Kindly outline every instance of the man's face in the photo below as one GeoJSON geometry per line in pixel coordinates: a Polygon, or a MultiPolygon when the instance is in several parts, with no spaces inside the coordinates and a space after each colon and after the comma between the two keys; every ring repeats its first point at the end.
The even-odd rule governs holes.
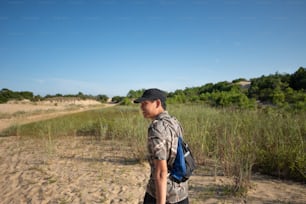
{"type": "Polygon", "coordinates": [[[146,101],[141,102],[141,108],[143,116],[146,118],[154,119],[157,115],[157,103],[156,99],[155,101],[146,100],[146,101]]]}

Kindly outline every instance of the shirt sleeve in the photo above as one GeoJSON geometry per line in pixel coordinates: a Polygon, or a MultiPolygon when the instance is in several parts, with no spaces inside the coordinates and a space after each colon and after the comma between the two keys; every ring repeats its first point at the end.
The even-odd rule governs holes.
{"type": "Polygon", "coordinates": [[[153,159],[162,160],[167,160],[167,155],[168,151],[167,144],[167,131],[164,126],[160,123],[156,123],[155,125],[151,127],[148,140],[149,150],[153,159]]]}

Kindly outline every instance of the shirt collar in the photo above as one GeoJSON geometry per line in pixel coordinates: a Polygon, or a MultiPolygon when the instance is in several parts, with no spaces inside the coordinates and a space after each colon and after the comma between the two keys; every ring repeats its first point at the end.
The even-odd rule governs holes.
{"type": "Polygon", "coordinates": [[[156,118],[158,120],[162,119],[163,118],[168,115],[168,111],[164,111],[160,113],[156,118]]]}

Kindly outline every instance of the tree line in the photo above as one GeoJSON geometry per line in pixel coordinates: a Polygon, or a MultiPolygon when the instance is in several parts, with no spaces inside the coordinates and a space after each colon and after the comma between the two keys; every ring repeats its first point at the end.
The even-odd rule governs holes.
{"type": "MultiPolygon", "coordinates": [[[[302,109],[306,111],[306,68],[301,67],[291,74],[283,74],[277,73],[248,80],[241,78],[233,80],[232,82],[224,81],[216,83],[208,83],[204,85],[196,87],[187,87],[184,89],[178,89],[173,92],[167,93],[168,101],[169,104],[185,103],[202,103],[213,106],[220,107],[234,106],[242,108],[253,108],[261,104],[266,104],[288,108],[302,109]]],[[[51,99],[55,97],[76,97],[82,99],[91,99],[106,103],[109,97],[105,95],[96,95],[98,96],[87,95],[80,92],[74,95],[64,95],[60,94],[52,95],[46,95],[44,98],[39,95],[34,95],[32,92],[26,91],[17,92],[4,88],[0,92],[0,103],[5,103],[10,100],[20,100],[27,99],[31,101],[37,101],[51,99]]],[[[144,91],[144,89],[137,90],[130,90],[126,96],[116,96],[112,97],[112,102],[127,105],[132,104],[133,99],[140,97],[144,91]]]]}
{"type": "Polygon", "coordinates": [[[16,101],[25,100],[29,100],[33,102],[41,101],[46,100],[57,98],[77,98],[81,100],[92,99],[92,100],[96,100],[102,102],[102,103],[107,102],[108,98],[108,96],[104,95],[95,95],[97,96],[82,94],[84,93],[80,92],[77,94],[70,94],[64,95],[57,93],[59,94],[51,95],[49,94],[43,97],[39,95],[34,95],[33,92],[27,91],[13,91],[6,88],[3,88],[0,92],[0,103],[5,103],[11,100],[18,100],[16,101]]]}
{"type": "MultiPolygon", "coordinates": [[[[252,108],[261,104],[265,105],[266,104],[280,107],[300,109],[306,110],[306,68],[301,67],[291,74],[283,74],[277,73],[250,79],[249,81],[243,78],[236,79],[231,82],[225,81],[215,83],[208,83],[202,86],[194,87],[188,87],[183,90],[179,89],[173,92],[167,93],[168,99],[168,103],[172,104],[179,103],[202,103],[218,107],[236,106],[242,108],[252,108]]],[[[142,95],[144,89],[139,90],[130,90],[126,97],[130,99],[137,98],[142,95]]],[[[121,102],[124,104],[128,104],[128,100],[123,98],[121,102]]]]}

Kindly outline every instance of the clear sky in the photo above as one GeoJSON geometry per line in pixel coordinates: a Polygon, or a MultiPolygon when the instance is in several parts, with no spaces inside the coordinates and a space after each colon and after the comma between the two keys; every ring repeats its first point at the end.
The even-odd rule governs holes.
{"type": "Polygon", "coordinates": [[[0,88],[7,88],[14,91],[32,91],[35,95],[58,94],[76,94],[81,91],[85,94],[105,94],[109,96],[124,96],[131,90],[156,87],[168,91],[223,81],[231,81],[238,78],[254,78],[279,72],[292,74],[301,66],[306,67],[306,0],[87,0],[0,0],[0,88]]]}

